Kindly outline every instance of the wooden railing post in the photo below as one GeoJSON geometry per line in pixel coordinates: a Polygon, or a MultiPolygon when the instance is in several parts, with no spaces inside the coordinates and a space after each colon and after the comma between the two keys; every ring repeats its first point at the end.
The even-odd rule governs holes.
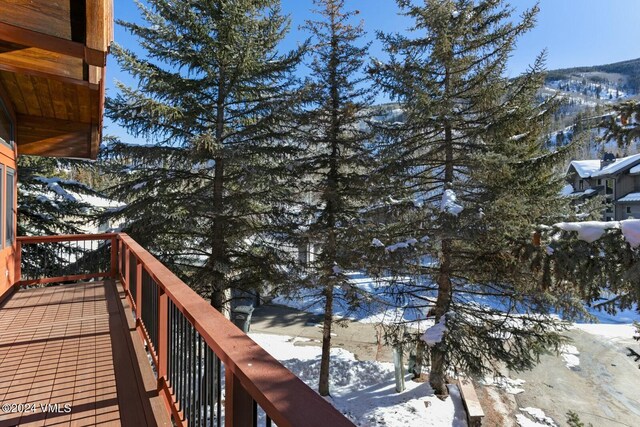
{"type": "Polygon", "coordinates": [[[111,238],[111,253],[110,276],[113,281],[117,280],[117,273],[118,247],[117,245],[118,243],[116,236],[111,238]]]}
{"type": "Polygon", "coordinates": [[[226,390],[225,407],[225,427],[251,427],[255,425],[254,420],[255,416],[253,408],[253,399],[250,394],[246,391],[237,377],[230,369],[225,369],[225,386],[226,390]]]}
{"type": "Polygon", "coordinates": [[[18,240],[16,243],[15,263],[14,268],[14,277],[13,284],[18,283],[21,279],[21,265],[22,247],[22,243],[18,240]]]}
{"type": "Polygon", "coordinates": [[[123,270],[124,285],[124,289],[129,289],[129,283],[130,267],[131,269],[130,263],[129,248],[125,246],[124,245],[123,249],[125,253],[124,263],[123,270]]]}
{"type": "Polygon", "coordinates": [[[159,287],[158,302],[158,347],[156,351],[158,359],[158,375],[159,385],[162,378],[166,380],[168,363],[168,297],[162,288],[159,287]]]}
{"type": "Polygon", "coordinates": [[[141,261],[136,257],[135,267],[136,281],[136,318],[141,324],[142,320],[142,273],[143,265],[141,261]]]}

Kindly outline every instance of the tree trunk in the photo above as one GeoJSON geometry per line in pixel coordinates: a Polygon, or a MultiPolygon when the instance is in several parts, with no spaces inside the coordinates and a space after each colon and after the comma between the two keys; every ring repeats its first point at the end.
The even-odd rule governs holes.
{"type": "MultiPolygon", "coordinates": [[[[214,161],[213,206],[214,218],[211,237],[212,247],[211,256],[209,260],[211,270],[211,305],[216,309],[222,313],[230,311],[225,306],[229,304],[230,300],[226,294],[227,287],[225,277],[225,273],[222,268],[226,263],[225,233],[224,206],[224,162],[223,153],[214,153],[214,161]]],[[[218,97],[216,105],[216,120],[215,139],[221,147],[223,143],[225,112],[225,93],[222,85],[225,80],[225,69],[221,65],[220,70],[220,84],[218,97]]]]}
{"type": "MultiPolygon", "coordinates": [[[[441,246],[440,267],[437,280],[438,292],[435,309],[435,320],[436,324],[440,321],[441,317],[445,315],[449,309],[451,301],[452,290],[451,273],[451,262],[452,252],[450,235],[445,225],[441,246]]],[[[429,380],[432,388],[437,395],[447,395],[446,376],[445,351],[443,347],[443,343],[438,343],[431,348],[431,367],[429,380]]],[[[445,169],[444,184],[445,188],[454,181],[453,153],[453,142],[451,126],[445,122],[445,169]]]]}
{"type": "Polygon", "coordinates": [[[337,8],[334,7],[330,12],[330,16],[332,36],[331,42],[332,52],[328,65],[330,72],[331,119],[328,137],[328,141],[331,146],[331,152],[329,163],[327,187],[325,192],[327,221],[326,225],[327,239],[323,252],[322,274],[326,281],[324,290],[325,298],[325,306],[323,326],[323,335],[321,365],[319,383],[319,394],[323,396],[330,395],[329,381],[330,375],[331,332],[333,319],[333,303],[335,282],[333,268],[335,264],[337,255],[336,232],[336,216],[339,203],[339,193],[338,172],[339,152],[338,147],[340,130],[339,119],[340,97],[337,77],[339,60],[337,56],[338,42],[336,34],[337,30],[336,15],[337,8]]]}
{"type": "Polygon", "coordinates": [[[333,291],[333,286],[330,282],[324,289],[325,297],[325,307],[323,323],[323,333],[322,350],[319,383],[319,387],[318,391],[321,396],[328,396],[330,393],[329,381],[330,375],[330,357],[331,343],[332,317],[333,291]]]}

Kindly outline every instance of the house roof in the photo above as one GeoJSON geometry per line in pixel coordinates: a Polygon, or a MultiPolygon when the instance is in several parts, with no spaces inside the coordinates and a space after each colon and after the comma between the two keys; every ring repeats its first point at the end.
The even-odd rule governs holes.
{"type": "MultiPolygon", "coordinates": [[[[633,155],[617,159],[605,167],[600,170],[601,160],[575,160],[571,162],[570,167],[573,167],[581,178],[592,178],[608,176],[619,173],[628,168],[636,166],[636,163],[640,163],[640,154],[633,155]]],[[[639,170],[632,173],[637,173],[640,169],[639,170]]]]}
{"type": "Polygon", "coordinates": [[[59,1],[39,0],[0,0],[0,95],[11,104],[10,108],[15,115],[17,148],[19,154],[27,154],[58,157],[96,158],[101,138],[104,99],[106,58],[113,35],[112,0],[59,1]]]}
{"type": "Polygon", "coordinates": [[[617,200],[616,203],[625,203],[636,202],[640,202],[640,193],[630,193],[625,196],[617,200]]]}

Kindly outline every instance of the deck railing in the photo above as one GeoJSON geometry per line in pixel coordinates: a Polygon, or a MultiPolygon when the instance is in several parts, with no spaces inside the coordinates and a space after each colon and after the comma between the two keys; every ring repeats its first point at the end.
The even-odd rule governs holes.
{"type": "Polygon", "coordinates": [[[104,234],[81,236],[20,237],[17,246],[22,249],[16,268],[17,285],[84,279],[98,277],[120,279],[136,320],[136,327],[146,344],[158,381],[158,388],[176,425],[181,426],[255,426],[259,423],[270,426],[274,423],[280,426],[354,426],[349,420],[295,376],[171,272],[159,261],[126,234],[104,234]],[[94,252],[75,258],[69,257],[60,276],[53,276],[56,270],[46,270],[33,275],[43,277],[28,279],[20,273],[35,268],[31,261],[27,264],[24,259],[33,259],[33,255],[28,255],[32,245],[59,244],[64,242],[73,247],[87,241],[102,242],[91,244],[94,252]],[[110,261],[90,273],[75,269],[78,261],[100,253],[110,261]]]}
{"type": "Polygon", "coordinates": [[[116,278],[116,264],[113,250],[116,246],[117,235],[113,233],[82,235],[70,235],[17,237],[17,253],[15,277],[18,285],[27,285],[78,281],[99,278],[116,278]]]}

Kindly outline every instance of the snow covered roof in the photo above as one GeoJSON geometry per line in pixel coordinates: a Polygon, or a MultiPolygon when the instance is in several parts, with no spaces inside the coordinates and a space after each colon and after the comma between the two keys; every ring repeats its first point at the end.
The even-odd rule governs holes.
{"type": "Polygon", "coordinates": [[[591,176],[591,174],[599,170],[600,168],[600,160],[576,160],[571,162],[571,166],[573,166],[576,171],[581,178],[587,178],[591,176]]]}
{"type": "MultiPolygon", "coordinates": [[[[581,178],[591,178],[607,176],[618,173],[631,166],[635,167],[635,163],[640,161],[640,154],[633,155],[617,159],[605,167],[600,170],[601,160],[576,160],[571,162],[571,164],[581,178]]],[[[640,172],[640,169],[636,169],[635,173],[640,172]]]]}
{"type": "Polygon", "coordinates": [[[592,175],[592,177],[603,176],[618,173],[627,168],[631,166],[636,166],[633,164],[640,161],[640,154],[634,154],[636,155],[628,156],[623,158],[617,159],[611,164],[602,169],[596,173],[592,175]]]}
{"type": "Polygon", "coordinates": [[[630,174],[640,174],[640,165],[638,165],[633,167],[629,170],[630,174]]]}
{"type": "Polygon", "coordinates": [[[585,196],[585,197],[596,193],[597,191],[594,189],[588,189],[584,191],[574,192],[568,195],[570,197],[577,198],[585,196]]]}
{"type": "Polygon", "coordinates": [[[617,203],[634,202],[640,202],[640,193],[629,193],[623,197],[618,200],[617,203]]]}
{"type": "Polygon", "coordinates": [[[612,175],[621,172],[628,167],[633,166],[631,173],[640,173],[640,165],[636,166],[635,163],[640,161],[640,154],[633,154],[635,155],[619,158],[600,170],[600,160],[575,160],[571,162],[571,164],[581,178],[595,178],[603,176],[612,175]]]}

